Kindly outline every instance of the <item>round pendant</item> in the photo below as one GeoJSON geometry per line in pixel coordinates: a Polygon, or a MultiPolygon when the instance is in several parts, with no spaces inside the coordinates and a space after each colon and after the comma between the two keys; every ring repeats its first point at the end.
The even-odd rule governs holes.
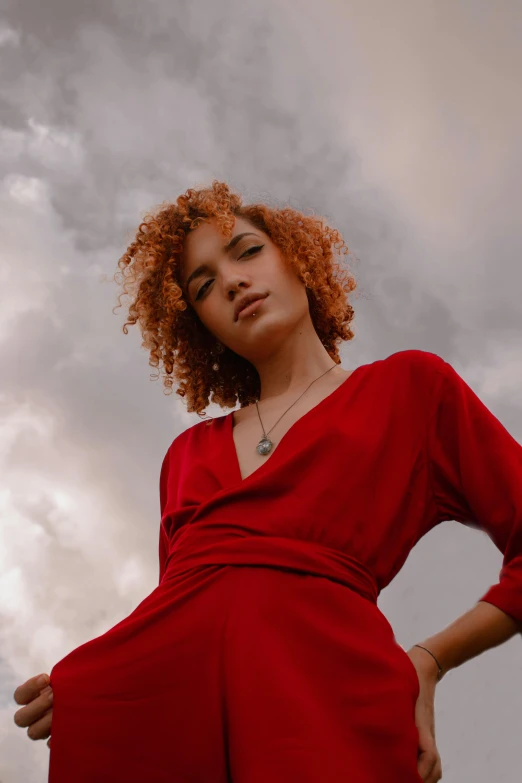
{"type": "Polygon", "coordinates": [[[269,454],[272,449],[273,445],[272,441],[268,438],[263,437],[259,442],[256,449],[259,454],[263,456],[269,454]]]}

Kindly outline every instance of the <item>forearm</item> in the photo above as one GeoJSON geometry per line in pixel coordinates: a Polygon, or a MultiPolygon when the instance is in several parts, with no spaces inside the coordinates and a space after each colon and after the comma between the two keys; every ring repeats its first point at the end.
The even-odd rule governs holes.
{"type": "MultiPolygon", "coordinates": [[[[479,601],[473,608],[458,618],[441,632],[430,637],[419,643],[433,654],[439,662],[444,674],[449,670],[457,667],[487,650],[502,644],[516,634],[522,632],[522,624],[495,606],[486,602],[479,601]]],[[[434,673],[438,672],[438,667],[430,654],[419,648],[414,649],[424,656],[426,667],[433,669],[434,673]]]]}

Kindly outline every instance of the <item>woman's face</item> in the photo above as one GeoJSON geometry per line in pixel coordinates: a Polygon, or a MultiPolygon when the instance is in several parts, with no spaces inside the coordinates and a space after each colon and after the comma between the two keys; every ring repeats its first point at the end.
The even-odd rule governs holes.
{"type": "Polygon", "coordinates": [[[201,224],[186,236],[183,257],[182,282],[185,295],[206,328],[221,342],[236,353],[254,364],[270,357],[305,320],[310,320],[309,306],[305,288],[290,265],[286,264],[279,249],[264,232],[253,226],[244,218],[237,216],[230,241],[225,240],[213,218],[201,224]],[[255,307],[255,317],[251,314],[236,319],[235,307],[242,297],[254,293],[267,296],[255,307]]]}

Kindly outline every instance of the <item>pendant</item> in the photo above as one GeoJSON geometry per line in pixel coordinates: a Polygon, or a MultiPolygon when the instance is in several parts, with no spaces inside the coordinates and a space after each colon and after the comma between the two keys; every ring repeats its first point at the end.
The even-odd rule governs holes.
{"type": "Polygon", "coordinates": [[[272,441],[267,437],[263,437],[259,442],[256,449],[259,454],[263,456],[269,454],[273,447],[272,441]]]}

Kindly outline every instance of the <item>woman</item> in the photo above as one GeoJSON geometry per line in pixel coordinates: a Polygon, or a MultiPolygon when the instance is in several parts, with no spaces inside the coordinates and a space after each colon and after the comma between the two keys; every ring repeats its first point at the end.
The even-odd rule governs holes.
{"type": "Polygon", "coordinates": [[[160,472],[160,585],[127,617],[103,635],[75,649],[53,667],[50,678],[51,708],[34,677],[16,690],[15,700],[24,706],[14,718],[37,739],[51,734],[50,783],[124,782],[129,783],[318,783],[381,783],[436,783],[443,775],[434,732],[435,686],[445,672],[522,630],[522,449],[447,362],[431,352],[406,350],[346,372],[340,365],[337,343],[352,339],[352,309],[346,298],[356,284],[334,259],[333,247],[346,248],[338,232],[294,210],[242,204],[224,183],[214,181],[210,189],[192,190],[145,219],[119,265],[126,273],[123,290],[133,295],[128,323],[139,323],[154,367],[163,362],[166,388],[176,379],[190,411],[200,414],[211,400],[224,408],[241,408],[192,426],[176,437],[165,455],[160,472]],[[485,529],[505,556],[501,576],[471,611],[443,631],[405,653],[377,604],[378,594],[400,570],[416,541],[446,518],[485,529]]]}

